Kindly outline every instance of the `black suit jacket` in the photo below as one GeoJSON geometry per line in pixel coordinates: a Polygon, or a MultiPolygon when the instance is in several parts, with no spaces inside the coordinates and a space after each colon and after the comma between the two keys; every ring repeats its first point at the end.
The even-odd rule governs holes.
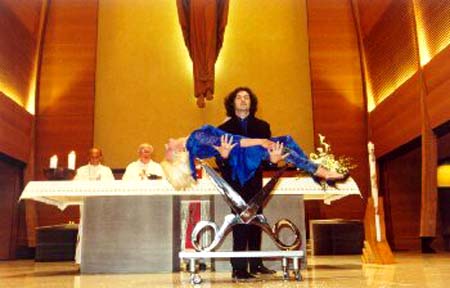
{"type": "MultiPolygon", "coordinates": [[[[230,119],[217,128],[221,129],[226,132],[252,138],[264,138],[266,139],[271,137],[270,125],[265,121],[252,116],[248,116],[247,133],[242,129],[241,120],[235,116],[230,119]]],[[[238,180],[233,181],[230,167],[227,165],[227,161],[219,158],[217,162],[223,177],[243,198],[247,202],[262,189],[262,166],[259,167],[252,178],[242,186],[240,184],[238,180]]]]}

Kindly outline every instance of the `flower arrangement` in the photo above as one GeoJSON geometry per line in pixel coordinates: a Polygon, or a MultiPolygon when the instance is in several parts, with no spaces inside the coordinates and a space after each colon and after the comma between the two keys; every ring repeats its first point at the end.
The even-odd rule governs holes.
{"type": "MultiPolygon", "coordinates": [[[[352,164],[352,158],[344,156],[337,158],[332,154],[331,149],[331,145],[325,142],[325,136],[319,134],[319,147],[316,148],[316,152],[310,154],[310,158],[314,163],[318,164],[327,169],[331,171],[335,171],[341,174],[348,175],[351,169],[355,169],[358,165],[352,164]]],[[[334,186],[334,181],[330,182],[322,179],[315,179],[322,187],[325,191],[328,186],[334,186]]]]}

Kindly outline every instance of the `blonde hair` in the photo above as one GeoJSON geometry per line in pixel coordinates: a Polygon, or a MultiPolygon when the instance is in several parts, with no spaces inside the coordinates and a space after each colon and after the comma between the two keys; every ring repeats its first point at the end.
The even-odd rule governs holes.
{"type": "Polygon", "coordinates": [[[180,190],[188,188],[195,184],[195,181],[192,176],[192,172],[190,166],[189,158],[189,154],[186,150],[181,152],[174,152],[172,161],[164,160],[160,163],[162,167],[167,180],[173,186],[175,190],[180,190]]]}

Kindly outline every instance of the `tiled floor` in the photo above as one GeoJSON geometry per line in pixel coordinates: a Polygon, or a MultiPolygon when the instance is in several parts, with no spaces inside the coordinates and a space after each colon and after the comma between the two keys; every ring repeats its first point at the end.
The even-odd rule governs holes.
{"type": "MultiPolygon", "coordinates": [[[[450,283],[450,253],[427,254],[397,253],[395,256],[397,263],[392,265],[361,265],[360,256],[313,256],[309,258],[308,269],[302,272],[304,281],[283,281],[280,271],[274,276],[262,277],[249,282],[233,282],[230,278],[230,273],[221,273],[205,272],[201,273],[204,282],[199,287],[316,287],[324,288],[331,287],[343,287],[347,288],[356,287],[449,287],[450,283]]],[[[109,287],[192,287],[189,283],[189,274],[185,272],[162,274],[127,274],[80,275],[77,266],[71,262],[36,263],[32,261],[6,261],[0,262],[0,287],[68,287],[72,288],[109,287]]]]}

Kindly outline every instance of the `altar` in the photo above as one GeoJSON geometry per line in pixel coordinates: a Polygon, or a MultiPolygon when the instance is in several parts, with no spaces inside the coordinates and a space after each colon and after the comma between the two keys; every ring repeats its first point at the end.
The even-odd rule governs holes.
{"type": "MultiPolygon", "coordinates": [[[[194,187],[181,191],[174,190],[166,180],[124,181],[32,181],[25,188],[20,198],[42,202],[63,209],[70,205],[83,205],[82,245],[80,273],[142,273],[179,271],[180,267],[178,255],[181,249],[182,235],[181,202],[201,199],[209,203],[209,218],[221,226],[224,215],[229,214],[230,210],[210,180],[204,176],[194,187]]],[[[304,200],[322,200],[328,204],[335,200],[351,195],[360,195],[359,189],[352,178],[334,187],[329,187],[325,190],[309,177],[287,177],[280,179],[272,194],[274,195],[264,209],[264,214],[271,224],[282,218],[287,218],[294,222],[301,232],[302,240],[301,249],[305,251],[306,241],[305,237],[304,200]]],[[[229,235],[218,251],[231,251],[231,235],[229,235]]],[[[273,243],[263,234],[263,250],[273,250],[273,243]]],[[[216,270],[228,270],[228,260],[221,263],[214,263],[216,270]]]]}

